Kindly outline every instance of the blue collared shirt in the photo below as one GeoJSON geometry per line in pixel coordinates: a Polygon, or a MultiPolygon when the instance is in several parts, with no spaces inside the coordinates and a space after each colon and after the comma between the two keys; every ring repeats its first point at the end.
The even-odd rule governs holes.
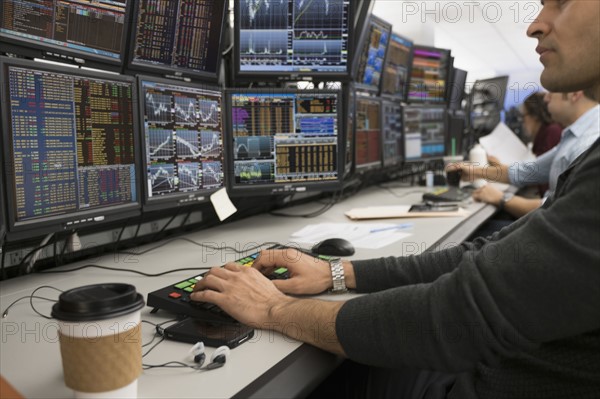
{"type": "Polygon", "coordinates": [[[600,136],[600,104],[585,113],[572,124],[564,129],[559,144],[549,151],[543,154],[534,161],[526,162],[518,162],[508,167],[509,180],[511,184],[519,187],[536,184],[548,184],[549,188],[544,197],[548,197],[554,193],[559,175],[565,171],[573,161],[593,144],[600,136]]]}

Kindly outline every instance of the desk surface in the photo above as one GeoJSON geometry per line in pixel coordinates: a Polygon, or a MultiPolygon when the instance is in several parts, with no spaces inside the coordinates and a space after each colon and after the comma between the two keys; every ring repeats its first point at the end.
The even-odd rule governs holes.
{"type": "MultiPolygon", "coordinates": [[[[296,397],[305,395],[330,373],[342,359],[273,332],[258,330],[252,340],[233,350],[224,367],[208,372],[200,372],[189,369],[155,369],[144,371],[139,381],[138,397],[296,397]]],[[[71,394],[63,382],[56,321],[44,319],[33,312],[27,299],[16,304],[0,323],[2,338],[0,345],[0,373],[25,397],[65,398],[71,394]]],[[[391,185],[386,189],[374,187],[367,189],[336,205],[326,213],[314,219],[276,217],[264,214],[209,229],[188,234],[184,237],[209,245],[230,246],[243,250],[257,244],[272,241],[286,243],[291,234],[307,224],[327,222],[350,222],[343,213],[355,207],[419,203],[424,188],[402,188],[391,185]]],[[[352,259],[365,259],[384,256],[410,255],[458,244],[494,213],[495,208],[472,202],[465,208],[472,213],[466,218],[413,219],[415,226],[410,237],[378,250],[358,249],[352,259]]],[[[159,277],[149,278],[125,272],[115,272],[96,269],[86,269],[75,273],[57,274],[37,274],[0,282],[0,307],[2,311],[17,298],[30,295],[35,288],[46,285],[65,290],[84,285],[105,282],[125,282],[133,285],[145,296],[152,291],[199,273],[192,271],[174,273],[159,277]]],[[[140,256],[117,254],[111,254],[66,266],[70,268],[91,263],[107,266],[140,270],[151,273],[186,267],[210,267],[238,259],[244,256],[232,251],[219,251],[205,249],[182,240],[175,240],[164,247],[140,256]]],[[[190,345],[165,340],[143,359],[146,364],[158,364],[170,361],[186,361],[190,345]]],[[[172,319],[172,315],[162,312],[150,315],[150,307],[142,310],[142,319],[155,323],[172,319]]],[[[307,213],[323,206],[317,202],[284,210],[289,213],[307,213]]],[[[49,315],[52,303],[34,299],[35,307],[43,314],[49,315]]],[[[154,328],[143,323],[143,343],[151,342],[154,328]]],[[[45,288],[36,294],[56,299],[58,292],[45,288]]],[[[323,299],[345,300],[351,295],[337,296],[321,295],[323,299]]],[[[213,349],[207,348],[209,357],[213,349]]]]}

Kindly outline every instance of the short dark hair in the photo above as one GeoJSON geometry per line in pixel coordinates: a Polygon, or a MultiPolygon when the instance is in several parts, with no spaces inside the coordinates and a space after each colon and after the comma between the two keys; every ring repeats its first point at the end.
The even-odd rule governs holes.
{"type": "Polygon", "coordinates": [[[545,94],[538,92],[532,94],[526,98],[523,104],[526,115],[527,114],[538,120],[543,125],[548,125],[554,122],[548,110],[546,102],[544,100],[545,94]]]}

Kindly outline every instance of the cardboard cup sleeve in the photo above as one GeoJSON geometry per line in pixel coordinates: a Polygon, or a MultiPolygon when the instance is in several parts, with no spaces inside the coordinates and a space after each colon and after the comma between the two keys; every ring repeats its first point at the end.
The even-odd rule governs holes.
{"type": "Polygon", "coordinates": [[[91,338],[81,337],[72,337],[60,333],[59,337],[65,383],[68,387],[77,391],[91,393],[112,391],[126,386],[138,378],[142,371],[141,323],[135,327],[117,334],[91,338]]]}

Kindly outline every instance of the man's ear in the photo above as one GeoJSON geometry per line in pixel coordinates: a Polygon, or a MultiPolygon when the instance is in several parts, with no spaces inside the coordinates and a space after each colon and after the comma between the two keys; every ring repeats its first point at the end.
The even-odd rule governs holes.
{"type": "Polygon", "coordinates": [[[575,103],[585,96],[583,91],[576,91],[578,92],[569,93],[570,101],[571,103],[575,103]]]}

